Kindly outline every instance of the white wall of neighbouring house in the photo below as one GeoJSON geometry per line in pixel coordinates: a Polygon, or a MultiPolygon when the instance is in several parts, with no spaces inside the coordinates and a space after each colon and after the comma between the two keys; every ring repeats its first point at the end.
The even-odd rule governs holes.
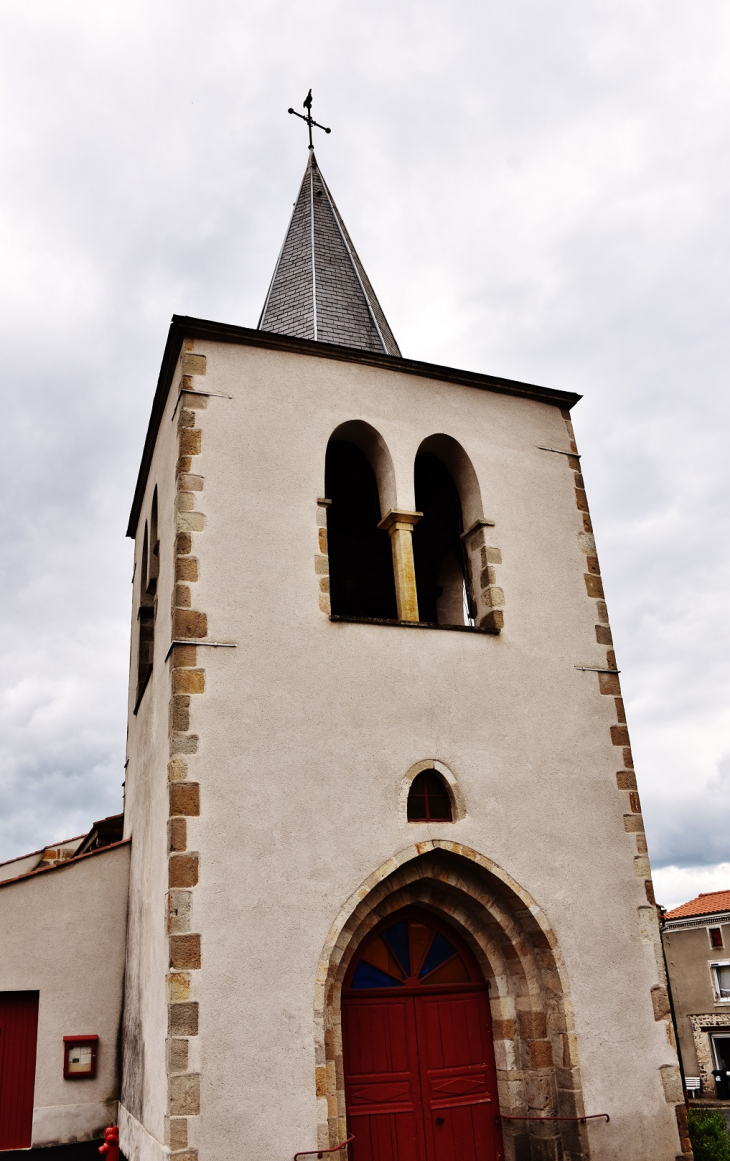
{"type": "Polygon", "coordinates": [[[33,870],[41,860],[44,853],[44,848],[35,852],[8,861],[0,865],[0,881],[4,881],[16,878],[33,870]]]}
{"type": "Polygon", "coordinates": [[[0,886],[0,930],[3,934],[0,961],[0,992],[39,991],[39,1009],[32,1143],[34,1148],[101,1137],[106,1126],[116,1122],[119,1082],[118,1050],[125,954],[130,844],[123,843],[0,886]],[[63,1079],[64,1036],[98,1035],[96,1078],[63,1079]]]}

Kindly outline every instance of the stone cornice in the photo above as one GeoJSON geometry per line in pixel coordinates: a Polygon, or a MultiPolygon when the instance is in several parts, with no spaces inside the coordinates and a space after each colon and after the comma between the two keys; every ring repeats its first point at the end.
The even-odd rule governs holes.
{"type": "Polygon", "coordinates": [[[722,923],[726,923],[730,922],[730,912],[726,911],[710,913],[700,916],[693,916],[684,918],[670,919],[663,920],[662,927],[666,932],[703,927],[716,926],[722,923]]]}

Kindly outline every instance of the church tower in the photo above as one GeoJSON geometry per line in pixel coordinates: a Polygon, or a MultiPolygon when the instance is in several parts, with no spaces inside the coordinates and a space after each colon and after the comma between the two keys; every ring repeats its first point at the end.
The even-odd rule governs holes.
{"type": "Polygon", "coordinates": [[[663,1161],[690,1155],[642,819],[601,578],[570,414],[579,397],[571,393],[403,358],[312,150],[257,330],[175,315],[167,339],[129,525],[136,553],[125,830],[132,843],[120,1117],[121,1148],[129,1161],[284,1161],[317,1148],[358,1161],[663,1161]]]}

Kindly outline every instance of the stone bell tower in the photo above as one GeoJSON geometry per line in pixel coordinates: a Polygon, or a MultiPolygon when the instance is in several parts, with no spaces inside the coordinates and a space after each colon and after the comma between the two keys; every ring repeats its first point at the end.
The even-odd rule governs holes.
{"type": "Polygon", "coordinates": [[[120,1119],[122,1149],[129,1161],[231,1161],[239,1157],[287,1161],[300,1151],[327,1149],[352,1161],[668,1161],[690,1155],[638,794],[602,585],[570,413],[577,395],[403,358],[312,151],[257,330],[174,316],[165,349],[129,525],[136,558],[125,826],[132,852],[120,1119]]]}

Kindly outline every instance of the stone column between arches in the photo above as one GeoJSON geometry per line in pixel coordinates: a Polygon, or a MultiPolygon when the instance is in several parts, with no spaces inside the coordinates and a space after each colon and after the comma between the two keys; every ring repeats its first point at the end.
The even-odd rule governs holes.
{"type": "Polygon", "coordinates": [[[419,617],[412,535],[414,527],[423,514],[419,512],[410,512],[398,509],[390,509],[377,525],[389,533],[393,559],[398,621],[419,622],[419,617]]]}
{"type": "MultiPolygon", "coordinates": [[[[573,1017],[564,968],[554,937],[531,900],[484,857],[455,843],[435,840],[422,843],[380,869],[359,890],[333,926],[318,971],[316,1009],[316,1082],[319,1107],[317,1147],[331,1149],[346,1138],[346,1121],[340,999],[342,982],[352,958],[365,935],[382,919],[409,904],[419,904],[451,920],[476,955],[489,986],[500,1105],[502,1114],[581,1116],[584,1112],[573,1017]]],[[[547,1161],[589,1161],[586,1127],[574,1122],[503,1122],[505,1161],[518,1161],[525,1157],[547,1161]]]]}

